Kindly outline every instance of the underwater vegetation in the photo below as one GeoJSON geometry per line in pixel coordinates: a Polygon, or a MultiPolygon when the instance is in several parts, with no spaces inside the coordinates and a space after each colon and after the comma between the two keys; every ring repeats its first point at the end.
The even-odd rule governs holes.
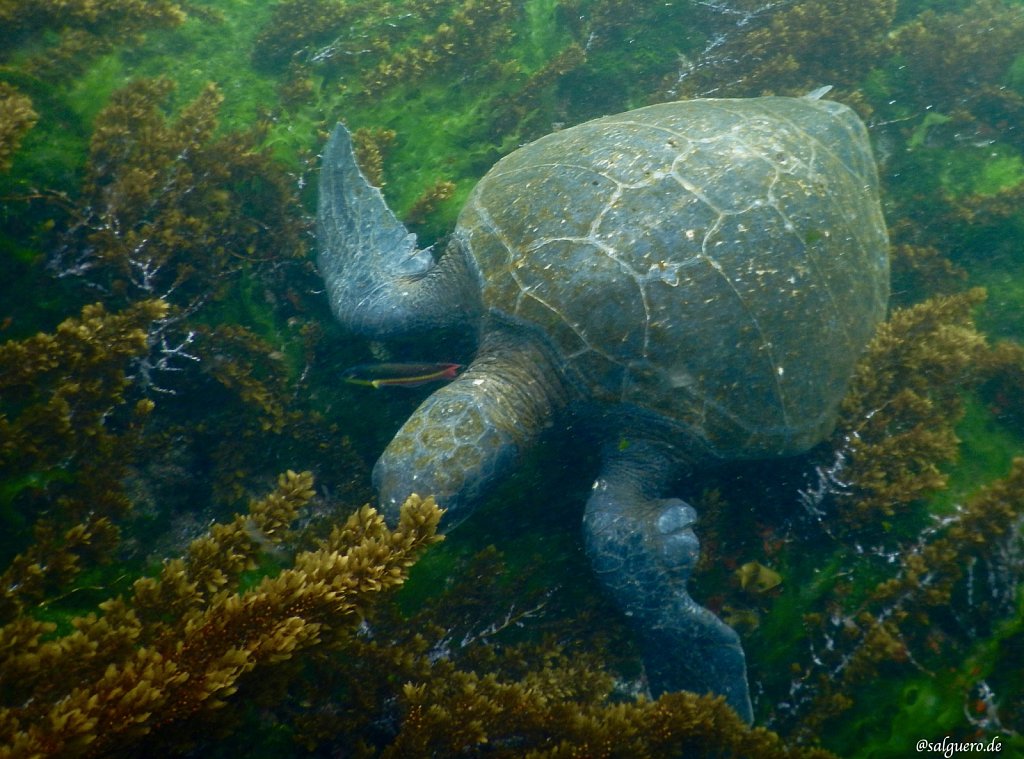
{"type": "Polygon", "coordinates": [[[0,131],[0,171],[10,171],[12,155],[16,152],[25,133],[36,123],[38,115],[32,108],[31,100],[6,82],[0,82],[0,131]]]}
{"type": "MultiPolygon", "coordinates": [[[[951,296],[937,296],[914,306],[897,310],[881,328],[861,361],[844,404],[829,466],[818,466],[818,484],[804,494],[805,505],[824,521],[820,508],[834,508],[841,517],[835,538],[864,542],[835,574],[880,578],[876,585],[856,590],[839,580],[826,591],[825,612],[805,614],[804,627],[818,642],[812,664],[801,671],[796,680],[818,686],[797,732],[816,736],[826,722],[852,706],[850,691],[880,674],[881,667],[898,663],[926,672],[940,672],[954,650],[961,654],[972,645],[960,619],[951,624],[947,614],[977,615],[971,627],[1012,614],[1018,602],[1015,577],[1019,574],[1020,526],[1024,508],[1024,458],[1015,458],[1007,475],[932,518],[912,540],[900,535],[897,516],[949,484],[942,465],[958,456],[956,426],[964,414],[962,395],[991,374],[1005,371],[1004,346],[989,344],[972,323],[971,310],[985,299],[978,289],[951,296]],[[898,565],[895,574],[876,575],[878,559],[898,565]],[[955,598],[968,574],[973,599],[955,598]]],[[[1003,703],[1012,714],[1021,708],[1015,697],[1003,703]]]]}
{"type": "Polygon", "coordinates": [[[948,124],[972,127],[991,136],[1004,136],[1019,144],[1021,136],[1006,128],[1022,115],[1024,96],[1007,78],[1019,77],[1020,38],[1024,32],[1024,22],[1018,4],[989,0],[980,0],[966,5],[961,12],[943,13],[936,9],[926,10],[911,22],[901,27],[895,37],[896,52],[905,66],[901,75],[914,82],[917,103],[951,119],[948,124]]]}
{"type": "Polygon", "coordinates": [[[845,524],[861,526],[885,521],[906,505],[942,488],[948,482],[941,463],[955,459],[958,450],[955,429],[963,414],[962,393],[984,378],[993,351],[974,324],[971,309],[985,301],[984,290],[975,289],[954,295],[933,297],[923,303],[895,311],[887,322],[880,327],[859,365],[841,409],[838,433],[844,443],[835,442],[835,448],[845,460],[843,474],[854,484],[841,500],[845,524]]]}
{"type": "Polygon", "coordinates": [[[150,299],[114,315],[98,303],[84,308],[80,317],[65,319],[51,335],[42,333],[21,341],[9,341],[0,345],[0,387],[2,391],[0,467],[4,473],[3,507],[7,534],[31,529],[33,540],[4,570],[1,609],[5,619],[59,591],[74,580],[85,564],[101,560],[113,549],[119,535],[116,523],[132,506],[122,485],[142,422],[152,409],[152,403],[142,398],[130,408],[124,396],[130,382],[123,370],[124,363],[146,351],[149,325],[167,315],[166,303],[150,299]]]}
{"type": "Polygon", "coordinates": [[[493,4],[472,0],[286,0],[265,4],[70,0],[0,4],[0,549],[0,756],[237,755],[240,745],[272,757],[335,753],[351,756],[905,756],[918,738],[1000,738],[1004,754],[1024,751],[1024,544],[1024,349],[1021,344],[1024,177],[1024,6],[1016,0],[724,1],[531,0],[493,4]],[[877,152],[892,242],[894,309],[862,360],[833,438],[801,459],[768,469],[754,465],[709,473],[693,499],[700,512],[702,601],[742,631],[755,692],[756,728],[746,728],[722,702],[687,692],[647,700],[635,646],[587,572],[577,544],[581,484],[547,471],[543,454],[495,502],[437,546],[437,509],[424,492],[390,528],[369,508],[369,463],[421,396],[344,384],[344,368],[368,363],[447,360],[449,356],[386,354],[335,331],[311,259],[311,175],[326,132],[340,117],[353,128],[362,167],[426,244],[442,240],[476,178],[523,141],[591,117],[677,97],[803,94],[824,85],[865,117],[877,152]]]}
{"type": "MultiPolygon", "coordinates": [[[[726,91],[729,96],[753,96],[759,94],[804,94],[824,85],[830,85],[841,90],[856,90],[873,64],[889,51],[888,33],[896,16],[898,0],[812,0],[803,2],[783,3],[770,11],[767,3],[752,4],[744,11],[751,28],[749,32],[728,37],[720,44],[713,44],[675,86],[677,96],[695,96],[726,91]]],[[[859,98],[844,92],[853,106],[859,98]]]]}
{"type": "Polygon", "coordinates": [[[5,45],[0,54],[0,63],[18,57],[17,74],[44,79],[56,78],[70,71],[83,72],[91,60],[125,43],[142,40],[147,30],[172,27],[182,23],[185,18],[184,4],[163,0],[146,1],[132,0],[42,0],[28,4],[14,0],[3,0],[0,4],[0,25],[4,30],[5,45]]]}
{"type": "Polygon", "coordinates": [[[394,532],[370,507],[358,510],[315,550],[298,553],[292,566],[244,591],[238,588],[242,572],[253,568],[263,540],[273,543],[282,541],[299,508],[313,496],[311,473],[288,472],[280,476],[277,489],[229,523],[214,525],[209,534],[192,542],[183,558],[166,561],[157,577],[144,577],[134,582],[130,593],[99,603],[102,613],[72,618],[73,632],[41,641],[58,626],[21,616],[4,626],[4,692],[9,704],[27,704],[0,710],[5,756],[65,755],[100,756],[127,749],[137,738],[185,720],[201,710],[217,709],[237,688],[239,677],[282,661],[333,636],[338,627],[357,623],[370,596],[402,583],[417,552],[433,540],[440,513],[434,502],[410,499],[394,532]]]}

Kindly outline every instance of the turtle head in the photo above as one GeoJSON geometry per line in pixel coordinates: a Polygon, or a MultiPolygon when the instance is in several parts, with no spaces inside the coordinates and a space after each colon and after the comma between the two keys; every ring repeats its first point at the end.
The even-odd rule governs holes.
{"type": "Polygon", "coordinates": [[[379,189],[370,184],[357,165],[349,131],[339,123],[326,144],[321,169],[317,215],[318,263],[335,317],[351,331],[372,338],[384,339],[438,329],[459,328],[478,320],[481,311],[479,287],[463,243],[456,234],[437,263],[430,248],[418,249],[415,236],[402,225],[388,207],[379,189]]]}

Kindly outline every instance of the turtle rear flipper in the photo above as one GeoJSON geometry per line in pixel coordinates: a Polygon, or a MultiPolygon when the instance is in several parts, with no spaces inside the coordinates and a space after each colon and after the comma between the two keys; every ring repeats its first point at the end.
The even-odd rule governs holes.
{"type": "Polygon", "coordinates": [[[656,442],[632,439],[627,447],[606,446],[602,472],[585,507],[584,528],[587,551],[596,575],[609,590],[639,636],[651,695],[657,697],[663,692],[683,690],[723,695],[727,703],[749,724],[753,719],[744,653],[738,634],[710,611],[692,599],[686,585],[699,557],[699,541],[692,528],[698,516],[692,506],[679,499],[658,497],[682,467],[675,453],[656,442]]]}
{"type": "Polygon", "coordinates": [[[318,264],[328,290],[330,305],[338,320],[353,332],[375,338],[386,338],[459,325],[479,317],[479,288],[470,273],[461,247],[454,241],[436,264],[430,248],[418,249],[415,236],[405,228],[388,207],[379,189],[370,184],[357,165],[349,131],[338,123],[325,148],[321,170],[317,216],[318,264]]]}

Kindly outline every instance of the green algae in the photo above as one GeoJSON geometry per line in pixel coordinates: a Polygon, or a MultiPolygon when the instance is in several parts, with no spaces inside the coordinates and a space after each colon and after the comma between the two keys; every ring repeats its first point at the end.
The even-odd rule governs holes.
{"type": "Polygon", "coordinates": [[[528,0],[524,5],[526,31],[520,36],[524,54],[517,56],[528,70],[535,71],[564,48],[572,38],[558,22],[562,7],[558,0],[528,0]]]}
{"type": "Polygon", "coordinates": [[[1004,476],[1009,470],[1014,455],[1024,449],[1024,436],[1000,423],[980,399],[972,395],[965,398],[965,415],[956,428],[957,436],[961,439],[959,460],[949,469],[948,486],[930,499],[936,512],[943,513],[984,484],[1004,476]]]}
{"type": "Polygon", "coordinates": [[[936,156],[932,159],[942,167],[938,173],[938,179],[942,187],[953,197],[976,195],[991,195],[1014,187],[1024,181],[1024,161],[1018,151],[1008,145],[990,144],[962,146],[936,156]]]}
{"type": "Polygon", "coordinates": [[[988,716],[985,702],[979,697],[978,684],[993,685],[1004,703],[1018,696],[1019,683],[1006,681],[1007,641],[1019,640],[1024,622],[1024,603],[1018,603],[1016,616],[1000,623],[991,637],[979,640],[967,651],[957,653],[957,657],[946,662],[941,671],[899,680],[877,681],[857,695],[860,716],[853,716],[839,728],[835,744],[847,747],[842,755],[855,759],[898,759],[907,755],[907,746],[915,746],[922,740],[939,743],[947,736],[960,741],[980,741],[985,745],[998,745],[998,753],[1014,756],[1024,749],[1024,738],[1011,732],[1006,725],[989,725],[987,729],[980,729],[988,716]],[[965,713],[977,721],[976,725],[965,724],[965,713]]]}

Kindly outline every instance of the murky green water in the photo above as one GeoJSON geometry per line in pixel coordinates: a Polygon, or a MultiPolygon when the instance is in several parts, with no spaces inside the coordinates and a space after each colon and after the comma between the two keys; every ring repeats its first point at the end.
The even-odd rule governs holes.
{"type": "Polygon", "coordinates": [[[846,0],[414,2],[316,0],[0,4],[0,584],[0,743],[10,755],[501,756],[769,755],[781,745],[851,757],[940,755],[943,738],[1024,753],[1024,610],[1021,599],[1024,450],[1024,133],[1024,6],[1016,0],[846,0]],[[339,119],[354,132],[362,169],[421,245],[441,251],[474,184],[502,157],[538,137],[601,116],[661,102],[699,97],[801,96],[825,86],[864,120],[874,153],[891,245],[890,320],[862,363],[833,435],[800,457],[702,467],[675,487],[697,510],[702,553],[691,585],[692,595],[738,630],[746,653],[755,723],[779,734],[773,749],[707,700],[650,702],[635,634],[592,576],[579,528],[601,447],[580,421],[555,424],[463,526],[423,554],[400,592],[379,592],[404,571],[401,540],[366,522],[331,538],[331,529],[373,496],[370,468],[401,425],[437,384],[373,388],[343,381],[350,367],[402,362],[472,362],[473,337],[435,333],[385,343],[351,335],[333,320],[314,259],[319,152],[339,119]],[[312,471],[310,489],[279,474],[312,471]]]}

